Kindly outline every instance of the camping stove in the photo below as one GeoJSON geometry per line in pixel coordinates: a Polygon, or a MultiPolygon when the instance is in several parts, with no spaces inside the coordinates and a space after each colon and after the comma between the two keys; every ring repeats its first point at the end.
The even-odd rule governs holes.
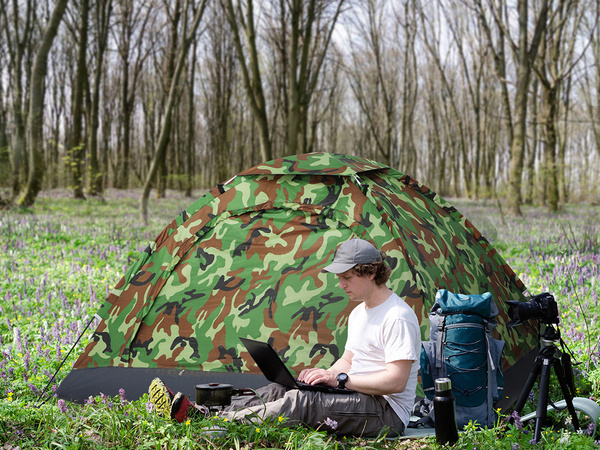
{"type": "Polygon", "coordinates": [[[234,389],[232,385],[228,384],[214,383],[209,383],[207,384],[200,384],[195,386],[196,392],[196,404],[205,406],[211,410],[219,410],[222,408],[231,404],[231,399],[233,395],[255,395],[254,391],[250,389],[234,389]]]}

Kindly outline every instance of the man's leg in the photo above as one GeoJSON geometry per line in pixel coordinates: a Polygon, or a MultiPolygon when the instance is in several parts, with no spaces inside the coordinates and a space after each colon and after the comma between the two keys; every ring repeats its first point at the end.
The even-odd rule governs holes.
{"type": "Polygon", "coordinates": [[[395,436],[403,433],[404,425],[384,398],[380,396],[374,396],[357,393],[345,394],[334,394],[294,389],[286,392],[282,397],[272,401],[252,406],[245,404],[243,408],[235,410],[242,404],[233,404],[224,411],[224,415],[231,420],[244,420],[251,421],[268,417],[274,418],[282,416],[288,419],[286,423],[293,426],[303,424],[324,430],[332,431],[326,424],[327,418],[338,423],[334,433],[341,435],[354,435],[368,437],[376,437],[384,427],[389,427],[389,436],[395,436]]]}

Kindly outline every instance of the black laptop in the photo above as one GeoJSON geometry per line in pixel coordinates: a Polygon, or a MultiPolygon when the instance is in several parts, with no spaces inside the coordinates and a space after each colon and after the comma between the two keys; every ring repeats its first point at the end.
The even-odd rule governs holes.
{"type": "Polygon", "coordinates": [[[335,388],[325,385],[313,385],[301,382],[295,379],[289,370],[274,349],[268,343],[245,338],[240,339],[260,369],[268,380],[272,382],[276,382],[290,388],[295,388],[299,389],[332,393],[341,393],[346,394],[355,392],[348,389],[335,388]]]}

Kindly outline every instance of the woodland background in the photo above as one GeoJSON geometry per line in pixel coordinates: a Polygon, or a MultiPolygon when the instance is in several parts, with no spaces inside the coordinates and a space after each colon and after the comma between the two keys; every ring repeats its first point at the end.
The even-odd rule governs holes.
{"type": "Polygon", "coordinates": [[[311,152],[347,153],[367,157],[400,169],[444,196],[499,199],[512,215],[520,215],[523,203],[537,203],[557,212],[565,202],[600,201],[600,31],[598,25],[600,2],[595,0],[0,0],[0,202],[31,207],[42,189],[69,188],[76,199],[103,195],[105,188],[141,188],[140,215],[145,220],[151,188],[164,197],[167,187],[185,191],[209,188],[248,167],[281,156],[311,152]]]}

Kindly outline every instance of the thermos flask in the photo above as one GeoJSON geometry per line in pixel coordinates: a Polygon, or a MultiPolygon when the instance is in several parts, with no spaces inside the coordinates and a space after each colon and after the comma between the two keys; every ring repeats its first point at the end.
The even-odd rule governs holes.
{"type": "Polygon", "coordinates": [[[456,416],[455,399],[452,393],[452,387],[450,378],[439,378],[435,380],[435,395],[433,399],[436,442],[441,445],[449,443],[454,444],[458,439],[457,420],[456,416]]]}

